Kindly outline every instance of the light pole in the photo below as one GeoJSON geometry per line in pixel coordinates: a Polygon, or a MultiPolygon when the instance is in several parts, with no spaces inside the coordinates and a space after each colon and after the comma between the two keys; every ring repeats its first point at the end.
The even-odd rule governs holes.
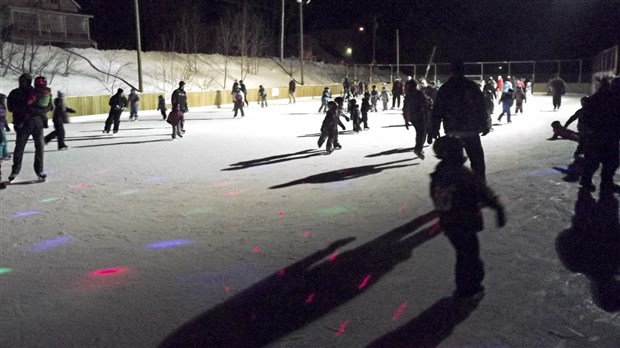
{"type": "MultiPolygon", "coordinates": [[[[304,1],[302,0],[296,0],[299,4],[300,18],[300,66],[301,82],[300,80],[301,85],[304,85],[303,66],[304,57],[303,38],[303,9],[304,1]]],[[[305,0],[305,4],[309,4],[311,0],[305,0]]]]}
{"type": "Polygon", "coordinates": [[[139,11],[138,0],[133,1],[135,5],[136,25],[136,29],[137,51],[137,56],[138,72],[138,76],[139,82],[138,80],[139,90],[141,92],[143,92],[142,68],[141,59],[141,48],[140,29],[140,25],[139,21],[140,21],[139,11]]]}

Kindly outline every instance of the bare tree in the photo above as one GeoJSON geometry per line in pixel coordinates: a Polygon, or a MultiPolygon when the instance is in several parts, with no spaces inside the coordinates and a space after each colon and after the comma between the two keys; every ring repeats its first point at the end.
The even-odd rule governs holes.
{"type": "Polygon", "coordinates": [[[235,39],[235,31],[230,29],[234,27],[230,24],[234,25],[235,15],[231,10],[227,10],[223,16],[221,16],[218,24],[217,37],[217,43],[218,51],[223,55],[224,61],[224,80],[222,84],[222,88],[226,89],[226,84],[228,76],[228,68],[230,61],[230,57],[233,51],[233,42],[235,39]]]}

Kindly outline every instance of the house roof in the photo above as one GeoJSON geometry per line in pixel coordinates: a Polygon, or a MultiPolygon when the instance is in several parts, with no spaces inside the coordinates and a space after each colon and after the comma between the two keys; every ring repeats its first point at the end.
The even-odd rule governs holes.
{"type": "Polygon", "coordinates": [[[80,9],[81,11],[81,7],[76,1],[72,0],[70,1],[74,4],[75,4],[79,11],[80,9]]]}

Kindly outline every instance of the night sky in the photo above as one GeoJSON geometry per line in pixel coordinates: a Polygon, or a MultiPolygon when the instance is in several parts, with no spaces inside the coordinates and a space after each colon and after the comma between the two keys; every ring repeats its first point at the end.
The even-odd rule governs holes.
{"type": "MultiPolygon", "coordinates": [[[[368,43],[359,62],[370,62],[372,17],[376,14],[379,24],[376,39],[376,55],[378,63],[395,63],[395,32],[398,27],[400,35],[400,62],[425,63],[434,45],[438,46],[435,61],[462,59],[468,61],[529,60],[590,58],[598,52],[617,44],[620,37],[620,0],[412,0],[356,0],[352,1],[312,0],[310,4],[304,5],[304,34],[308,35],[330,29],[351,30],[351,35],[359,35],[358,48],[368,43]],[[367,28],[366,34],[355,32],[360,25],[367,28]]],[[[196,4],[205,25],[216,25],[219,14],[226,8],[234,8],[244,0],[186,0],[181,2],[166,0],[140,0],[142,43],[143,50],[156,50],[161,40],[161,32],[178,30],[178,15],[181,6],[196,4]]],[[[107,0],[78,0],[83,12],[96,16],[91,23],[92,36],[103,49],[135,48],[133,1],[107,0]]],[[[275,37],[278,41],[281,0],[247,0],[254,12],[261,13],[276,30],[275,37]]],[[[299,4],[293,0],[286,0],[286,31],[292,35],[298,35],[299,4]]]]}

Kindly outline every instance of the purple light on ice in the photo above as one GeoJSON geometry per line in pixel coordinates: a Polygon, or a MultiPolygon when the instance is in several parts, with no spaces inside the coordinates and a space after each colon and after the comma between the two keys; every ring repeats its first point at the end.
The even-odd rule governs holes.
{"type": "Polygon", "coordinates": [[[21,217],[25,217],[40,214],[42,213],[40,211],[32,210],[30,211],[25,211],[16,213],[16,214],[13,216],[18,218],[21,217]]]}
{"type": "Polygon", "coordinates": [[[193,242],[189,240],[180,239],[178,240],[170,240],[157,242],[149,244],[146,245],[145,248],[152,249],[166,248],[182,246],[183,245],[191,244],[193,242]]]}
{"type": "Polygon", "coordinates": [[[54,238],[50,239],[37,243],[33,245],[29,248],[29,252],[39,252],[45,250],[52,249],[67,243],[71,242],[73,238],[70,236],[61,236],[54,238]]]}

